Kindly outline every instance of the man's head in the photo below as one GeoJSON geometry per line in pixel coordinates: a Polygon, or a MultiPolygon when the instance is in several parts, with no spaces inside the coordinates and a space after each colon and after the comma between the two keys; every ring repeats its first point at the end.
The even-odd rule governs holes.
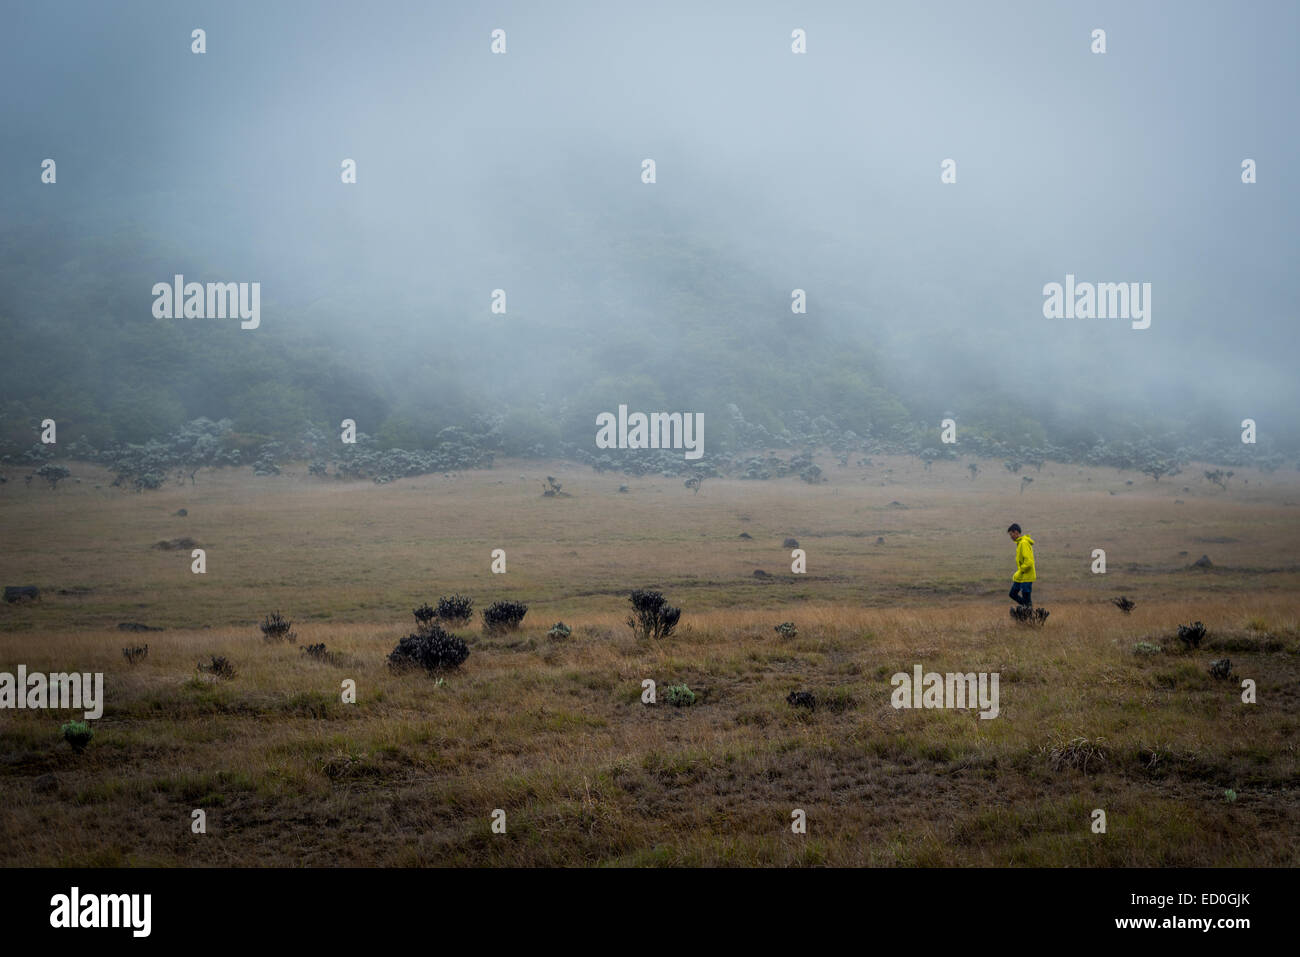
{"type": "Polygon", "coordinates": [[[1010,537],[1013,541],[1017,540],[1022,534],[1021,528],[1017,523],[1012,523],[1007,530],[1010,537]]]}

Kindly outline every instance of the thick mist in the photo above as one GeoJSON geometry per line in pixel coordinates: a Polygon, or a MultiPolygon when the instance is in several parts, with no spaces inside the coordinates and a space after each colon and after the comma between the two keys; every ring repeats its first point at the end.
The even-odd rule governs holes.
{"type": "Polygon", "coordinates": [[[580,393],[596,413],[640,390],[684,411],[748,375],[742,356],[756,349],[786,358],[796,377],[804,354],[861,346],[876,380],[926,417],[1001,398],[1050,420],[1055,410],[1231,432],[1248,415],[1274,436],[1294,438],[1296,197],[1288,181],[1297,151],[1296,5],[1158,4],[778,4],[177,4],[161,3],[6,5],[0,35],[0,212],[9,256],[0,314],[20,326],[56,318],[74,328],[152,322],[150,285],[180,272],[197,281],[261,281],[262,328],[226,336],[304,336],[396,402],[543,404],[580,393]],[[1042,286],[1070,275],[1081,281],[1151,283],[1151,327],[1134,330],[1125,319],[1044,319],[1042,286]],[[57,186],[40,183],[40,162],[57,158],[57,186]],[[790,313],[794,288],[807,290],[808,315],[790,313]],[[508,293],[506,316],[488,312],[496,288],[508,293]],[[807,54],[791,54],[792,29],[807,31],[807,54]],[[357,184],[339,182],[344,158],[357,161],[357,184]],[[192,29],[206,30],[207,53],[190,53],[192,29]],[[489,52],[494,28],[506,30],[507,54],[489,52]],[[1106,30],[1106,54],[1089,52],[1093,29],[1106,30]],[[1243,159],[1258,163],[1258,183],[1241,183],[1243,159]],[[941,183],[941,161],[956,160],[956,183],[941,183]],[[655,159],[657,182],[641,182],[643,159],[655,159]]]}

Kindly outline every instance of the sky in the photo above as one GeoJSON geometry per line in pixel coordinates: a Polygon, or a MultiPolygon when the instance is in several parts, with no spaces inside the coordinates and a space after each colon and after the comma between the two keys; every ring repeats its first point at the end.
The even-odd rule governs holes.
{"type": "MultiPolygon", "coordinates": [[[[449,347],[476,369],[496,350],[512,350],[518,370],[501,389],[538,392],[567,351],[625,330],[685,349],[701,324],[740,343],[767,321],[789,322],[797,335],[858,337],[877,346],[892,374],[957,407],[970,390],[1002,388],[1031,404],[1209,410],[1228,426],[1251,415],[1277,432],[1294,428],[1296,348],[1297,160],[1299,3],[490,3],[5,3],[0,4],[0,229],[56,222],[70,237],[136,234],[155,252],[123,268],[140,292],[139,321],[151,321],[147,285],[190,267],[196,279],[262,281],[264,324],[304,323],[383,376],[449,347]],[[1151,283],[1151,324],[1043,317],[1043,286],[1071,274],[1080,281],[1151,283]],[[57,189],[40,184],[40,161],[57,158],[57,189]],[[494,288],[508,291],[507,317],[487,313],[494,288]],[[808,316],[790,314],[794,288],[807,290],[808,316]],[[342,159],[357,161],[357,183],[340,182],[342,159]],[[207,53],[191,53],[192,29],[206,30],[207,53]],[[807,53],[791,53],[792,30],[806,31],[807,53]],[[491,53],[492,30],[505,30],[506,54],[491,53]],[[1257,162],[1257,183],[1240,180],[1245,158],[1257,162]],[[643,159],[655,159],[656,183],[641,182],[643,159]],[[945,159],[956,161],[956,183],[940,182],[945,159]],[[1106,53],[1092,53],[1093,30],[1105,29],[1106,53]]],[[[21,290],[0,290],[0,303],[30,314],[21,290]]],[[[583,362],[617,363],[597,349],[583,362]]]]}

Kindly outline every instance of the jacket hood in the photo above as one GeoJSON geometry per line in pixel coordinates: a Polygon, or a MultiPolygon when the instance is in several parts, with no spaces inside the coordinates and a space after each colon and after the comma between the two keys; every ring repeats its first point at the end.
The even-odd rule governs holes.
{"type": "Polygon", "coordinates": [[[1020,538],[1028,543],[1028,544],[1033,545],[1035,541],[1026,533],[1022,533],[1020,538]]]}

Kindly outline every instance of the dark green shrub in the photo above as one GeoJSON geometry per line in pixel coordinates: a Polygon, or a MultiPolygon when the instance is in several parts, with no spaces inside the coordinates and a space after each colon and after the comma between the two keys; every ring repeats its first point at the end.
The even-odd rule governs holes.
{"type": "Polygon", "coordinates": [[[1197,649],[1208,632],[1205,626],[1201,621],[1197,621],[1190,625],[1179,625],[1177,635],[1178,639],[1189,649],[1197,649]]]}
{"type": "Polygon", "coordinates": [[[473,601],[468,597],[457,594],[449,597],[440,597],[435,611],[435,615],[439,621],[450,624],[462,625],[467,624],[473,617],[473,601]]]}
{"type": "Polygon", "coordinates": [[[93,731],[87,723],[78,721],[72,721],[62,725],[61,732],[64,738],[72,748],[74,752],[79,754],[83,752],[93,736],[93,731]]]}
{"type": "Polygon", "coordinates": [[[278,612],[267,616],[259,626],[267,643],[296,642],[296,634],[291,630],[292,622],[285,618],[278,612]]]}
{"type": "Polygon", "coordinates": [[[1043,626],[1050,612],[1043,608],[1019,605],[1010,608],[1010,615],[1017,623],[1033,626],[1043,626]]]}
{"type": "Polygon", "coordinates": [[[484,630],[490,634],[494,634],[516,630],[520,625],[528,609],[526,604],[514,601],[497,601],[482,612],[484,630]]]}
{"type": "Polygon", "coordinates": [[[465,641],[454,635],[449,634],[436,624],[432,624],[426,629],[403,638],[388,657],[390,668],[400,672],[420,667],[430,673],[457,669],[468,658],[469,650],[465,641]]]}
{"type": "Polygon", "coordinates": [[[657,591],[637,589],[632,592],[629,599],[633,606],[633,615],[626,621],[638,638],[665,638],[671,635],[681,616],[681,609],[669,606],[663,594],[657,591]]]}
{"type": "Polygon", "coordinates": [[[1216,679],[1225,680],[1232,677],[1231,662],[1228,658],[1214,660],[1209,667],[1209,674],[1216,679]]]}
{"type": "Polygon", "coordinates": [[[302,652],[315,660],[332,665],[336,665],[341,663],[341,656],[334,652],[328,652],[324,643],[318,643],[307,645],[302,647],[302,652]]]}
{"type": "Polygon", "coordinates": [[[197,667],[200,672],[207,673],[224,680],[229,680],[236,676],[236,671],[232,663],[225,656],[210,656],[210,664],[198,663],[197,667]]]}
{"type": "Polygon", "coordinates": [[[775,631],[784,638],[791,639],[796,638],[798,633],[796,625],[792,622],[784,622],[774,627],[775,631]]]}
{"type": "Polygon", "coordinates": [[[562,622],[558,622],[546,633],[550,639],[561,640],[569,638],[572,632],[571,628],[562,622]]]}

